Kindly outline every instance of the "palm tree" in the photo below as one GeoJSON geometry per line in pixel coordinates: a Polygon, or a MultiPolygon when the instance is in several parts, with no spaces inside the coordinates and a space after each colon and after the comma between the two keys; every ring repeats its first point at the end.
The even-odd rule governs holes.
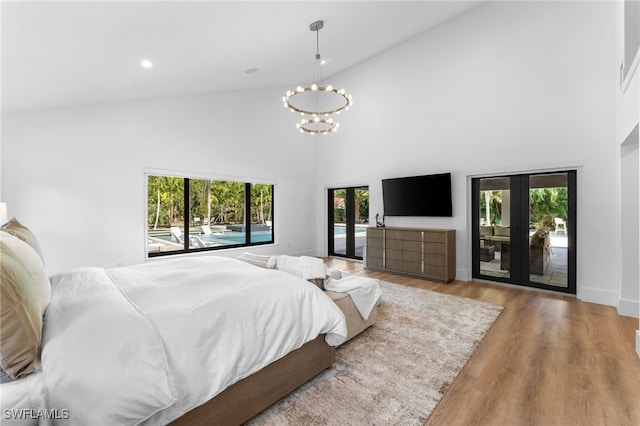
{"type": "Polygon", "coordinates": [[[484,221],[485,219],[486,225],[499,224],[502,222],[502,191],[498,190],[499,191],[480,191],[480,211],[485,213],[484,221]]]}
{"type": "Polygon", "coordinates": [[[355,192],[355,201],[356,205],[355,214],[355,223],[363,223],[362,218],[366,219],[364,223],[368,223],[369,211],[368,209],[369,205],[369,190],[366,188],[356,188],[354,192],[355,192]]]}
{"type": "Polygon", "coordinates": [[[257,223],[265,223],[266,220],[271,220],[271,211],[272,189],[271,185],[267,184],[251,184],[252,214],[255,210],[255,219],[257,223]],[[267,208],[267,212],[265,216],[265,205],[267,208]]]}
{"type": "Polygon", "coordinates": [[[568,214],[568,195],[566,187],[557,187],[555,188],[531,188],[529,196],[529,210],[530,222],[535,228],[543,227],[547,229],[554,229],[554,219],[557,217],[567,220],[568,214]]]}
{"type": "MultiPolygon", "coordinates": [[[[162,220],[162,225],[170,225],[178,220],[182,218],[182,214],[184,201],[183,178],[167,176],[148,176],[148,206],[152,207],[147,210],[155,212],[153,221],[155,230],[162,220]]],[[[148,221],[151,222],[151,216],[148,221]]]]}

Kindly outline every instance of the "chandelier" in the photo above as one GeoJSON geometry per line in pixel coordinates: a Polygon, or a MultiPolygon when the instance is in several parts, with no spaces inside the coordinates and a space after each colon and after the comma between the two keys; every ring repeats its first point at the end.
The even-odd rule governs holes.
{"type": "Polygon", "coordinates": [[[288,91],[283,98],[284,106],[292,111],[300,114],[305,117],[297,125],[298,130],[311,134],[326,134],[337,131],[339,124],[329,117],[349,108],[353,103],[351,95],[346,93],[344,89],[336,89],[330,85],[322,85],[321,58],[319,51],[319,30],[325,26],[322,20],[310,23],[310,30],[316,32],[317,45],[312,78],[313,83],[307,86],[298,86],[294,91],[288,91]]]}

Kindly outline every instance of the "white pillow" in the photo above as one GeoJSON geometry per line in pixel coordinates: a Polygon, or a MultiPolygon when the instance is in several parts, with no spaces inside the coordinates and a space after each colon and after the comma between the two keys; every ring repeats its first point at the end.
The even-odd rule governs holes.
{"type": "Polygon", "coordinates": [[[154,327],[127,298],[102,268],[78,268],[67,273],[56,275],[51,278],[53,292],[51,303],[46,314],[42,345],[42,367],[44,384],[50,408],[67,408],[71,417],[59,423],[69,426],[85,426],[137,425],[159,411],[172,405],[176,400],[173,389],[173,379],[170,374],[163,344],[154,327]]]}
{"type": "Polygon", "coordinates": [[[26,268],[36,284],[38,288],[38,292],[41,300],[42,313],[44,313],[50,301],[51,295],[51,287],[44,266],[40,257],[33,247],[17,237],[6,232],[0,232],[0,241],[7,245],[21,261],[26,268]]]}

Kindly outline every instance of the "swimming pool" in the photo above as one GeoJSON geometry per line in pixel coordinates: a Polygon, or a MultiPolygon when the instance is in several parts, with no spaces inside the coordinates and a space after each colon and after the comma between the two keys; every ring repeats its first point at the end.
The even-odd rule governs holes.
{"type": "MultiPolygon", "coordinates": [[[[347,234],[346,233],[346,226],[341,224],[334,224],[334,236],[343,235],[347,234]]],[[[365,233],[367,228],[368,228],[368,225],[356,225],[355,228],[355,232],[356,234],[365,233]]]]}
{"type": "MultiPolygon", "coordinates": [[[[244,232],[228,231],[224,231],[224,233],[217,233],[209,235],[195,233],[191,233],[192,236],[196,236],[204,243],[210,243],[213,245],[227,245],[246,244],[246,236],[244,232]]],[[[261,242],[267,242],[271,241],[272,237],[271,231],[255,231],[251,233],[252,243],[261,242]]],[[[157,235],[155,238],[173,242],[175,243],[175,239],[169,235],[157,235]]]]}
{"type": "MultiPolygon", "coordinates": [[[[208,235],[199,235],[203,242],[207,242],[218,243],[227,245],[232,244],[242,244],[246,242],[246,237],[245,233],[241,232],[225,231],[224,234],[216,235],[218,234],[208,235]]],[[[271,241],[272,237],[271,231],[259,231],[251,233],[251,242],[266,242],[271,241]]]]}

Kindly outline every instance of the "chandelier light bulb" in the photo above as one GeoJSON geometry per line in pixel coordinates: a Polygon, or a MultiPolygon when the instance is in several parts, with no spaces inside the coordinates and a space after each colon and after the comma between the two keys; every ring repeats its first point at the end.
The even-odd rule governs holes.
{"type": "Polygon", "coordinates": [[[300,131],[314,135],[315,134],[327,134],[331,132],[335,132],[339,124],[330,119],[326,119],[317,117],[310,117],[300,121],[296,126],[300,131]]]}

